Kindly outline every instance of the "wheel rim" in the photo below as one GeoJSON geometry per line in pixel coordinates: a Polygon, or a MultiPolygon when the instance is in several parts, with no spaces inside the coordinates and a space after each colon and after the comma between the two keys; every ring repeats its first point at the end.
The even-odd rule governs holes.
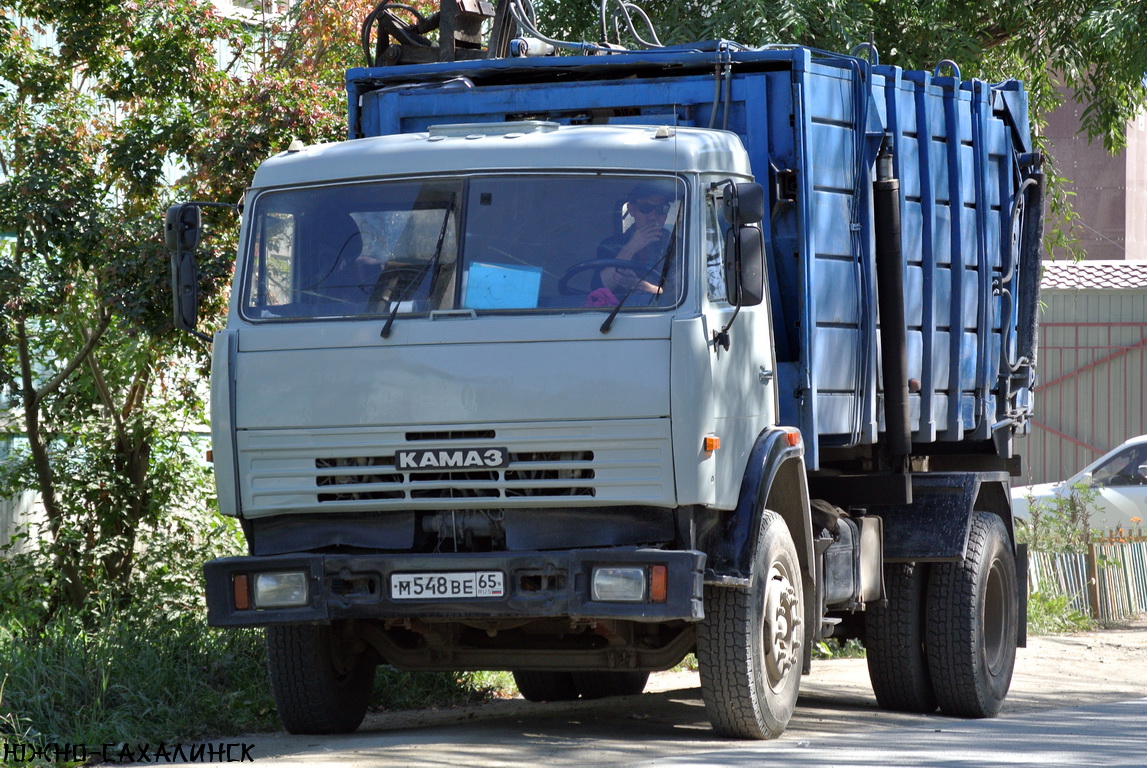
{"type": "Polygon", "coordinates": [[[802,630],[801,607],[799,597],[788,572],[781,564],[773,564],[770,568],[765,587],[762,635],[762,641],[768,684],[774,691],[784,685],[792,669],[799,663],[802,630]]]}
{"type": "Polygon", "coordinates": [[[992,675],[998,675],[1004,666],[1007,656],[1008,598],[1007,582],[1003,572],[1001,563],[998,559],[993,561],[989,570],[985,593],[983,632],[984,650],[988,669],[992,675]]]}

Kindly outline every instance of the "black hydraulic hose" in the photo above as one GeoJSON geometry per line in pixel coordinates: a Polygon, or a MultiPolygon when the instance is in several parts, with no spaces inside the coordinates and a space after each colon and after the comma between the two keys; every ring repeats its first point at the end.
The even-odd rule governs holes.
{"type": "Polygon", "coordinates": [[[1017,359],[1024,359],[1035,365],[1038,342],[1037,333],[1040,297],[1041,264],[1043,243],[1045,175],[1039,170],[1028,176],[1036,182],[1026,190],[1024,218],[1021,229],[1021,240],[1019,258],[1018,311],[1018,332],[1017,359]]]}
{"type": "Polygon", "coordinates": [[[880,324],[881,364],[883,383],[886,451],[894,468],[902,473],[907,468],[906,459],[911,452],[906,326],[904,299],[904,262],[902,257],[899,197],[900,181],[892,176],[892,154],[885,145],[876,159],[877,178],[873,183],[873,197],[878,307],[880,324]]]}

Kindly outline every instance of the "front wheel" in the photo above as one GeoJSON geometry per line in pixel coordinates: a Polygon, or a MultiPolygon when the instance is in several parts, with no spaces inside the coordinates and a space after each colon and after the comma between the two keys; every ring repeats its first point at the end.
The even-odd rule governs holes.
{"type": "Polygon", "coordinates": [[[992,717],[998,713],[1010,686],[1018,638],[1018,583],[1015,560],[1007,530],[998,515],[975,511],[969,536],[966,558],[961,563],[933,563],[928,583],[926,647],[930,674],[937,701],[944,714],[973,718],[992,717]]]}
{"type": "Polygon", "coordinates": [[[776,513],[766,510],[763,515],[748,589],[706,586],[704,592],[705,618],[698,627],[697,651],[704,703],[711,723],[719,734],[740,738],[763,739],[777,738],[784,731],[793,713],[798,695],[805,636],[802,577],[793,540],[785,523],[776,513]]]}
{"type": "Polygon", "coordinates": [[[266,627],[266,645],[269,676],[280,718],[285,729],[291,734],[328,734],[353,732],[364,718],[373,686],[376,663],[373,652],[342,632],[341,624],[329,625],[274,625],[266,627]]]}

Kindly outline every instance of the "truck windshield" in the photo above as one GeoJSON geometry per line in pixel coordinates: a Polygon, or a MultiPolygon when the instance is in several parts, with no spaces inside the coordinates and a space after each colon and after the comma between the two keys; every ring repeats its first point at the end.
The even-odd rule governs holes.
{"type": "Polygon", "coordinates": [[[673,307],[683,295],[684,184],[670,177],[578,176],[486,176],[463,179],[402,180],[264,192],[255,199],[240,309],[251,320],[369,316],[463,309],[479,312],[534,312],[609,311],[623,301],[623,312],[673,307]]]}

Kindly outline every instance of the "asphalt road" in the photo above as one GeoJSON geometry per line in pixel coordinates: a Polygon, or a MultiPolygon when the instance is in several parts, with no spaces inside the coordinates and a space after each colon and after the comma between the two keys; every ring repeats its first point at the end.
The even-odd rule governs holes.
{"type": "Polygon", "coordinates": [[[256,763],[316,766],[492,766],[614,766],[694,768],[709,766],[863,767],[940,766],[986,768],[992,766],[1111,766],[1147,768],[1147,621],[1128,629],[1067,637],[1035,638],[1020,654],[1011,693],[1000,718],[980,721],[882,712],[876,706],[863,660],[820,661],[804,680],[796,712],[784,737],[767,743],[717,739],[708,725],[694,673],[656,675],[645,695],[600,701],[533,704],[519,699],[438,712],[372,714],[356,735],[333,737],[257,734],[248,737],[256,763]]]}

